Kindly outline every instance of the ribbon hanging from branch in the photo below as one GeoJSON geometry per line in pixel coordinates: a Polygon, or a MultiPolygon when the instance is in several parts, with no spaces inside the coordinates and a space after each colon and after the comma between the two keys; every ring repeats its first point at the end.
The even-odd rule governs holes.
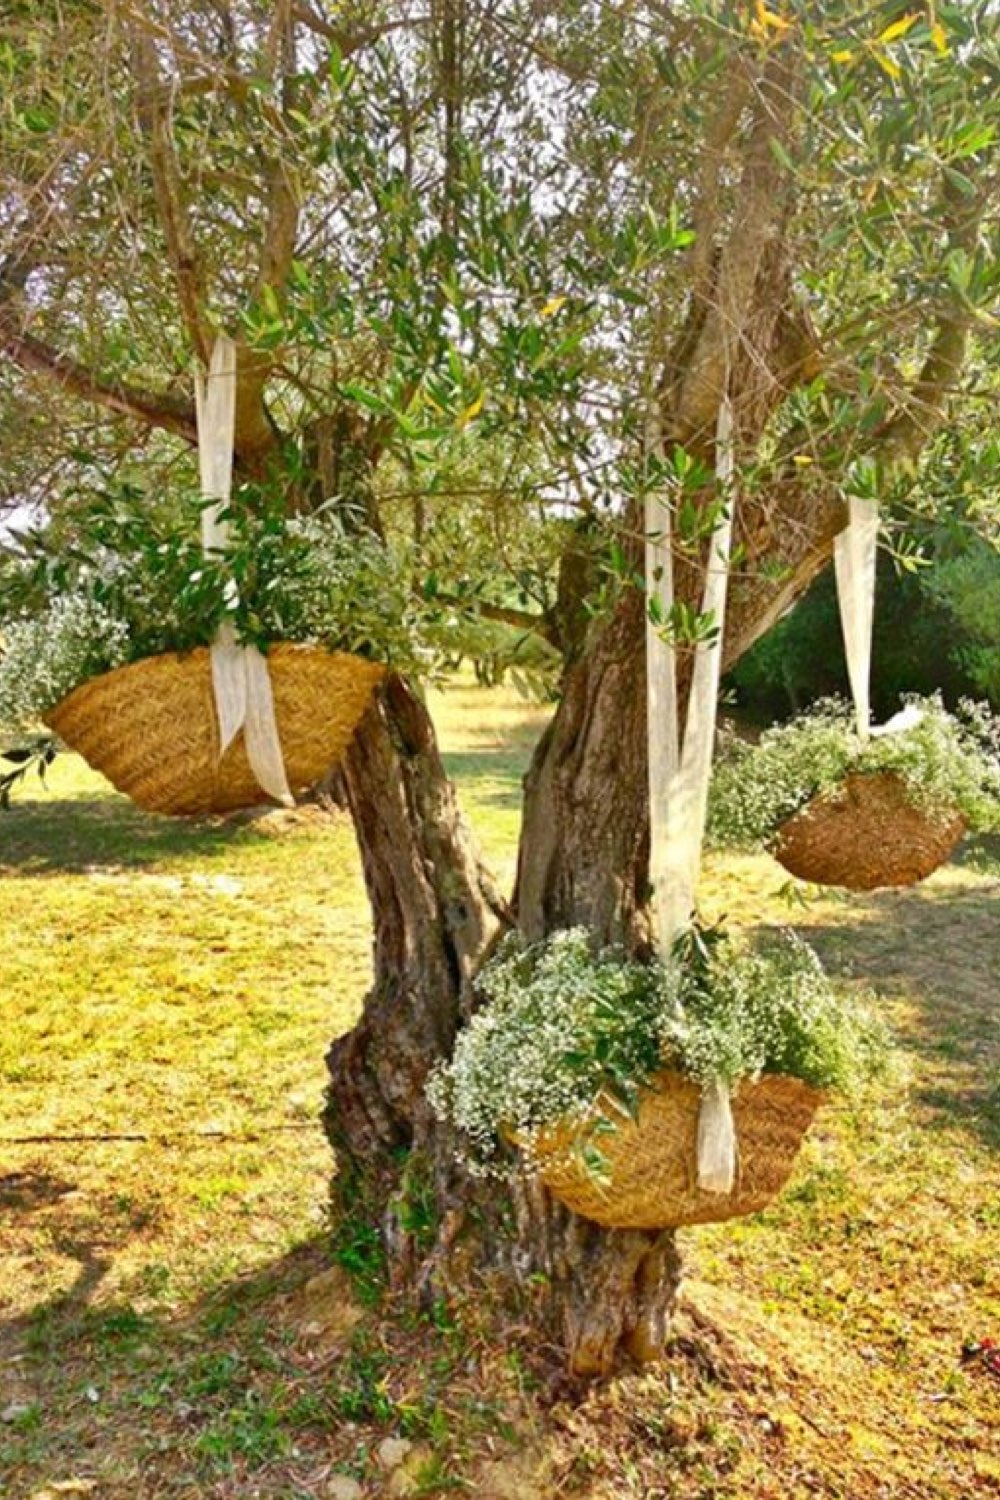
{"type": "Polygon", "coordinates": [[[875,502],[855,496],[850,496],[848,525],[835,539],[834,560],[840,618],[858,736],[863,745],[871,739],[904,732],[921,723],[924,715],[915,705],[909,704],[878,728],[871,724],[870,685],[877,564],[878,510],[875,502]]]}
{"type": "Polygon", "coordinates": [[[848,502],[848,526],[835,538],[834,559],[840,618],[858,735],[863,744],[868,741],[871,731],[870,683],[876,577],[878,510],[874,501],[851,495],[848,502]]]}
{"type": "MultiPolygon", "coordinates": [[[[294,806],[284,766],[266,657],[255,647],[240,645],[230,624],[221,625],[211,647],[211,670],[220,737],[220,759],[242,729],[249,765],[263,791],[283,805],[294,806]]],[[[202,542],[205,553],[222,552],[229,543],[231,527],[225,516],[231,492],[235,428],[236,350],[232,340],[221,334],[216,341],[207,378],[195,377],[201,490],[208,503],[202,509],[202,542]]]]}
{"type": "Polygon", "coordinates": [[[647,494],[645,515],[647,592],[656,605],[647,611],[646,640],[649,751],[650,859],[655,928],[664,953],[690,921],[701,858],[716,727],[724,623],[733,535],[733,507],[731,491],[733,471],[732,415],[729,400],[725,398],[719,412],[716,445],[716,471],[725,504],[711,537],[700,613],[712,623],[714,635],[696,646],[683,734],[680,727],[677,688],[676,647],[669,634],[674,601],[670,511],[659,495],[647,494]]]}
{"type": "MultiPolygon", "coordinates": [[[[647,613],[646,644],[648,720],[648,772],[650,811],[650,874],[653,887],[654,926],[662,954],[669,955],[675,939],[691,921],[702,852],[716,728],[724,624],[734,527],[734,456],[732,410],[728,396],[722,397],[716,433],[716,474],[724,504],[711,538],[700,614],[712,625],[712,637],[696,645],[686,715],[681,729],[677,687],[677,648],[670,634],[674,598],[670,509],[659,494],[648,492],[645,503],[647,613]]],[[[718,1079],[703,1088],[698,1130],[698,1181],[703,1190],[730,1193],[736,1178],[736,1141],[729,1089],[718,1079]]]]}

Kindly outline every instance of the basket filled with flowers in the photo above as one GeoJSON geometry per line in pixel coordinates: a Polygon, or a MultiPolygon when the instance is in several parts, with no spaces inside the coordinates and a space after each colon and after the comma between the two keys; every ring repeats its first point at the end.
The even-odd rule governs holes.
{"type": "Polygon", "coordinates": [[[0,629],[0,722],[7,731],[29,731],[43,722],[142,808],[170,814],[224,813],[311,787],[341,757],[386,667],[379,657],[405,644],[405,600],[389,554],[380,541],[330,515],[288,519],[270,509],[263,496],[244,492],[225,547],[206,556],[197,538],[198,500],[194,497],[168,511],[137,507],[134,495],[99,498],[83,519],[72,560],[23,552],[18,586],[7,589],[0,629]],[[228,727],[215,682],[220,636],[228,639],[233,656],[253,646],[251,664],[263,671],[280,747],[279,786],[253,763],[252,725],[243,703],[229,711],[242,733],[228,727]]]}
{"type": "Polygon", "coordinates": [[[885,1035],[867,1007],[838,993],[809,946],[789,932],[772,933],[755,944],[693,929],[677,942],[668,961],[642,962],[614,949],[595,950],[586,931],[568,928],[535,945],[511,936],[482,971],[478,984],[485,1003],[460,1034],[450,1061],[434,1073],[427,1088],[435,1111],[455,1127],[470,1170],[483,1174],[509,1172],[520,1159],[568,1208],[607,1227],[657,1229],[732,1218],[764,1207],[786,1183],[816,1110],[830,1091],[850,1089],[882,1065],[885,1035]],[[700,1166],[706,1120],[705,1100],[721,1090],[731,1104],[737,1148],[733,1185],[724,1193],[702,1185],[700,1166]]]}
{"type": "Polygon", "coordinates": [[[729,737],[716,759],[708,807],[708,838],[719,847],[767,847],[790,873],[812,883],[861,890],[912,885],[944,863],[966,831],[987,832],[1000,828],[1000,729],[985,707],[965,703],[952,715],[937,698],[912,699],[901,713],[864,742],[857,736],[847,705],[828,700],[793,721],[766,731],[755,745],[729,737]]]}
{"type": "Polygon", "coordinates": [[[0,622],[0,722],[8,731],[44,723],[143,809],[172,814],[225,813],[270,799],[285,803],[320,779],[343,754],[385,668],[379,661],[403,612],[387,548],[360,524],[345,525],[346,509],[289,520],[279,498],[244,484],[232,495],[237,361],[235,342],[220,334],[206,376],[196,378],[201,494],[172,512],[126,486],[113,498],[103,495],[76,517],[72,547],[55,560],[43,554],[21,570],[22,590],[7,590],[0,622]]]}

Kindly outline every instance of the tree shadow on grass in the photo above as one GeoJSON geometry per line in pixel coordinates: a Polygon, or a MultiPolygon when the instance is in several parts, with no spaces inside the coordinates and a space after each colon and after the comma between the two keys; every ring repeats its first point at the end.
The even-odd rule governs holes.
{"type": "Polygon", "coordinates": [[[252,1493],[286,1496],[311,1444],[321,1454],[327,1444],[318,1417],[328,1417],[323,1378],[306,1384],[293,1343],[296,1331],[283,1329],[284,1305],[298,1286],[330,1265],[328,1255],[319,1238],[179,1308],[97,1296],[116,1250],[69,1234],[57,1236],[56,1246],[80,1267],[73,1286],[0,1325],[0,1363],[15,1373],[2,1392],[7,1412],[0,1430],[0,1472],[13,1487],[2,1493],[30,1495],[79,1484],[109,1500],[135,1500],[148,1495],[243,1495],[254,1474],[288,1466],[288,1487],[255,1489],[252,1493]]]}
{"type": "Polygon", "coordinates": [[[141,868],[174,860],[209,860],[222,857],[236,840],[253,836],[246,819],[177,819],[143,812],[123,797],[53,799],[51,803],[36,802],[16,804],[8,811],[0,813],[0,878],[4,872],[25,875],[49,875],[59,873],[91,873],[94,868],[141,868]]]}
{"type": "Polygon", "coordinates": [[[109,1295],[107,1281],[128,1246],[143,1242],[151,1220],[95,1210],[70,1169],[57,1175],[40,1164],[0,1176],[0,1219],[12,1254],[7,1275],[0,1284],[0,1370],[0,1490],[5,1496],[32,1495],[79,1483],[108,1500],[174,1493],[174,1479],[187,1482],[183,1495],[246,1493],[214,1486],[236,1464],[252,1469],[290,1453],[313,1408],[296,1411],[292,1390],[299,1373],[295,1359],[282,1355],[296,1334],[283,1335],[284,1308],[292,1291],[331,1263],[321,1235],[247,1274],[222,1283],[179,1305],[165,1300],[168,1277],[158,1293],[140,1275],[121,1293],[109,1295]],[[32,1296],[36,1245],[53,1268],[60,1265],[64,1286],[53,1292],[44,1280],[32,1296]],[[18,1266],[31,1278],[18,1297],[18,1266]]]}
{"type": "Polygon", "coordinates": [[[991,1149],[1000,1153],[1000,1007],[997,996],[997,977],[1000,973],[1000,884],[944,888],[940,885],[918,886],[906,891],[881,891],[864,898],[865,909],[853,908],[846,922],[804,927],[803,932],[832,972],[849,972],[888,995],[899,995],[916,1008],[917,1020],[900,1039],[900,1044],[919,1058],[921,1077],[912,1096],[932,1111],[931,1123],[946,1129],[956,1124],[974,1134],[991,1149]]]}
{"type": "Polygon", "coordinates": [[[5,1213],[18,1212],[23,1213],[37,1207],[55,1202],[75,1190],[75,1185],[67,1180],[48,1173],[30,1170],[0,1175],[0,1209],[5,1213]]]}

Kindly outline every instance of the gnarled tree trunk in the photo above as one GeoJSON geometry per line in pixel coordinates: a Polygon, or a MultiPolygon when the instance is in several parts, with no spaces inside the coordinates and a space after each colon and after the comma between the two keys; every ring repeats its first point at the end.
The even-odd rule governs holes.
{"type": "MultiPolygon", "coordinates": [[[[440,1240],[429,1259],[446,1281],[445,1255],[473,1204],[489,1229],[479,1250],[521,1279],[540,1272],[533,1307],[567,1349],[572,1370],[593,1375],[609,1371],[624,1353],[646,1359],[661,1351],[680,1270],[672,1235],[632,1231],[610,1232],[563,1209],[539,1183],[519,1176],[511,1194],[469,1179],[455,1165],[450,1141],[433,1119],[422,1092],[429,1068],[451,1050],[457,1028],[472,1004],[472,977],[499,926],[510,918],[481,862],[442,767],[425,707],[399,679],[391,679],[348,756],[343,779],[358,835],[375,923],[375,982],[358,1027],[331,1047],[328,1127],[342,1164],[342,1192],[352,1197],[363,1182],[365,1201],[380,1214],[396,1272],[417,1279],[421,1271],[395,1211],[409,1152],[426,1159],[435,1185],[440,1240]]],[[[570,673],[560,708],[537,750],[527,785],[526,818],[517,897],[519,923],[536,935],[579,922],[606,940],[632,940],[640,929],[646,852],[645,717],[641,598],[632,593],[589,655],[570,673]]]]}
{"type": "MultiPolygon", "coordinates": [[[[648,816],[643,596],[628,589],[615,612],[567,671],[557,712],[537,746],[526,781],[518,877],[511,910],[505,906],[464,823],[438,752],[432,723],[422,702],[399,678],[390,678],[349,753],[343,777],[361,851],[374,920],[374,983],[360,1024],[331,1048],[328,1128],[341,1162],[340,1193],[350,1202],[363,1184],[365,1201],[380,1218],[397,1280],[447,1285],[449,1254],[473,1219],[485,1226],[477,1252],[532,1287],[532,1307],[577,1374],[605,1374],[623,1358],[654,1359],[663,1349],[681,1270],[673,1232],[608,1231],[567,1211],[539,1184],[520,1176],[509,1194],[468,1178],[455,1163],[452,1142],[428,1109],[423,1088],[434,1062],[450,1055],[458,1027],[474,1005],[473,978],[498,931],[515,921],[532,938],[569,925],[584,925],[601,940],[641,949],[648,943],[645,915],[648,873],[648,816]],[[436,1245],[417,1247],[399,1210],[411,1166],[419,1160],[432,1187],[438,1230],[436,1245]]],[[[801,589],[827,556],[838,513],[835,506],[814,511],[789,554],[790,571],[774,584],[734,598],[728,658],[734,660],[795,583],[801,589]]]]}
{"type": "Polygon", "coordinates": [[[454,791],[440,760],[433,726],[424,704],[400,677],[390,676],[355,736],[341,775],[354,822],[374,921],[374,982],[361,1020],[352,1032],[334,1042],[327,1057],[331,1083],[327,1122],[331,1140],[354,1170],[368,1177],[392,1176],[391,1153],[424,1142],[434,1120],[423,1095],[426,1078],[435,1061],[450,1054],[459,1020],[471,1007],[473,974],[494,934],[508,914],[458,808],[454,791]]]}
{"type": "MultiPolygon", "coordinates": [[[[433,1173],[440,1231],[435,1270],[472,1204],[489,1227],[482,1253],[520,1278],[541,1272],[533,1305],[567,1349],[571,1368],[578,1373],[605,1373],[625,1354],[646,1359],[661,1351],[680,1270],[672,1234],[604,1230],[560,1207],[538,1183],[519,1177],[511,1195],[467,1178],[454,1164],[450,1141],[431,1116],[422,1092],[429,1068],[451,1050],[456,1031],[472,1002],[471,979],[499,925],[509,918],[465,828],[438,755],[426,709],[399,679],[392,679],[365,724],[347,760],[344,778],[359,840],[375,923],[375,982],[359,1026],[331,1048],[328,1125],[343,1166],[342,1191],[352,1196],[363,1180],[366,1201],[381,1213],[387,1245],[406,1276],[420,1275],[395,1211],[407,1152],[423,1154],[433,1173]]],[[[641,929],[647,841],[644,671],[641,597],[628,595],[592,651],[571,671],[554,722],[540,743],[529,775],[517,902],[518,919],[526,931],[537,935],[573,923],[585,924],[605,940],[634,942],[641,929]]]]}
{"type": "MultiPolygon", "coordinates": [[[[361,1025],[331,1050],[330,1129],[352,1177],[383,1178],[378,1200],[388,1244],[409,1276],[418,1260],[392,1209],[401,1171],[393,1147],[422,1153],[430,1165],[440,1226],[439,1244],[416,1278],[439,1270],[473,1203],[488,1228],[483,1250],[537,1289],[532,1308],[566,1349],[573,1372],[605,1374],[623,1357],[654,1358],[663,1348],[681,1270],[672,1232],[608,1231],[565,1210],[536,1182],[518,1178],[509,1202],[463,1176],[422,1095],[432,1063],[450,1054],[457,1026],[472,1004],[471,979],[504,912],[457,812],[424,709],[398,681],[393,681],[351,752],[345,776],[376,923],[375,982],[361,1025]]],[[[513,908],[518,925],[532,939],[571,925],[585,926],[599,941],[644,947],[649,845],[643,595],[626,588],[611,619],[575,643],[556,715],[537,748],[525,784],[524,819],[513,908]]],[[[732,397],[740,443],[751,450],[770,412],[805,369],[803,328],[784,311],[789,276],[769,230],[782,212],[767,196],[773,161],[764,141],[749,176],[738,253],[718,263],[745,299],[735,335],[720,340],[720,307],[734,305],[734,287],[692,307],[691,327],[681,340],[690,378],[680,368],[664,401],[664,430],[708,455],[705,412],[716,410],[725,388],[732,397]]],[[[780,519],[767,504],[744,517],[741,534],[749,558],[779,551],[788,567],[775,584],[757,575],[751,588],[734,588],[727,655],[731,661],[812,577],[828,554],[839,508],[811,499],[796,530],[774,542],[780,519]]],[[[695,556],[678,567],[680,593],[693,603],[700,597],[701,568],[695,556]]],[[[782,496],[784,514],[793,514],[800,490],[782,496]]]]}

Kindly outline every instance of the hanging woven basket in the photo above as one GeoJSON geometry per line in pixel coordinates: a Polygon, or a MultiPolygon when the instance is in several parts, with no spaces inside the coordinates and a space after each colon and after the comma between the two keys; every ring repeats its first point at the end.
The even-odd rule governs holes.
{"type": "Polygon", "coordinates": [[[951,810],[933,814],[915,804],[904,780],[894,773],[848,774],[841,788],[817,796],[781,826],[771,846],[772,853],[789,873],[811,883],[862,891],[878,888],[909,886],[927,877],[948,859],[967,828],[963,816],[951,810]]]}
{"type": "MultiPolygon", "coordinates": [[[[175,815],[226,813],[267,801],[249,766],[241,732],[219,760],[219,735],[209,649],[197,648],[185,654],[159,654],[86,681],[46,715],[46,723],[74,750],[144,810],[175,815]]],[[[267,652],[277,724],[289,787],[294,794],[313,786],[343,754],[384,670],[380,665],[357,656],[305,645],[275,644],[267,652]]]]}
{"type": "Polygon", "coordinates": [[[804,1136],[824,1095],[797,1079],[775,1075],[741,1083],[732,1101],[738,1148],[737,1180],[730,1194],[704,1192],[697,1184],[697,1138],[701,1088],[684,1075],[669,1071],[656,1076],[643,1093],[635,1120],[610,1107],[605,1114],[612,1128],[553,1126],[541,1132],[532,1149],[542,1181],[571,1210],[608,1228],[662,1229],[723,1220],[759,1211],[779,1192],[789,1177],[804,1136]],[[598,1151],[602,1159],[599,1172],[589,1167],[583,1149],[588,1147],[598,1151]]]}

